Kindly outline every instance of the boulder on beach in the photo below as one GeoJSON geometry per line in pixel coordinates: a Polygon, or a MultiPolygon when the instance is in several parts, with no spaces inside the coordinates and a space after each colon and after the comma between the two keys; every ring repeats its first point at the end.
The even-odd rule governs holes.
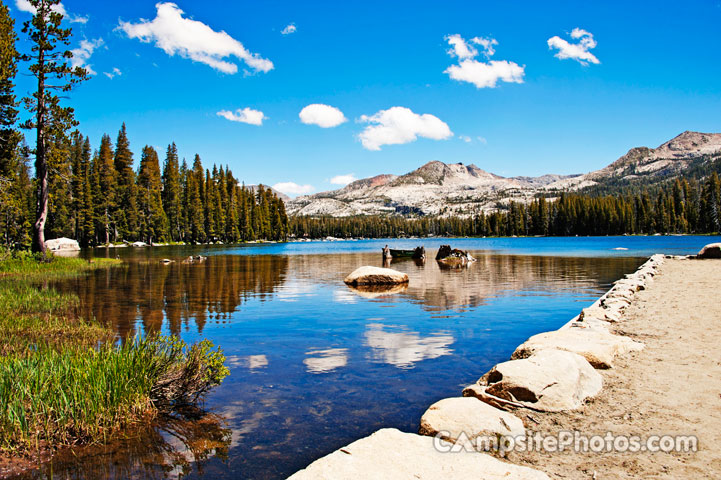
{"type": "Polygon", "coordinates": [[[75,240],[63,237],[61,238],[46,240],[45,245],[47,249],[53,252],[68,251],[79,251],[80,249],[78,242],[75,240]]]}
{"type": "Polygon", "coordinates": [[[432,405],[423,415],[420,423],[419,434],[433,436],[440,434],[442,438],[456,444],[460,443],[470,449],[483,450],[489,450],[497,447],[492,441],[502,437],[511,437],[516,438],[525,436],[525,429],[522,421],[512,414],[489,405],[473,397],[444,398],[432,405]]]}
{"type": "Polygon", "coordinates": [[[559,330],[534,335],[516,349],[511,358],[515,360],[529,357],[535,353],[544,350],[553,349],[576,353],[585,358],[594,368],[601,369],[612,368],[612,363],[615,356],[632,351],[638,351],[643,349],[643,344],[634,341],[627,337],[612,334],[602,329],[596,328],[563,328],[559,330]]]}
{"type": "Polygon", "coordinates": [[[510,404],[542,411],[554,412],[579,409],[586,398],[595,396],[602,389],[602,378],[584,357],[574,353],[560,350],[542,350],[527,358],[509,361],[498,364],[480,379],[478,383],[466,388],[463,392],[463,396],[474,396],[494,406],[501,406],[510,404]]]}
{"type": "Polygon", "coordinates": [[[412,479],[431,480],[455,478],[471,478],[477,480],[550,480],[545,473],[526,467],[510,464],[488,455],[471,451],[463,451],[448,453],[453,444],[430,437],[401,432],[397,429],[385,428],[377,431],[369,436],[356,441],[312,463],[306,468],[292,475],[288,480],[338,480],[381,479],[398,480],[412,479]]]}
{"type": "Polygon", "coordinates": [[[148,245],[147,243],[140,241],[136,241],[138,242],[134,242],[130,245],[133,247],[147,247],[148,245]]]}
{"type": "Polygon", "coordinates": [[[407,274],[393,269],[368,266],[363,266],[355,270],[344,279],[344,283],[354,286],[362,285],[391,285],[408,283],[409,279],[407,274]]]}
{"type": "Polygon", "coordinates": [[[721,243],[712,243],[703,247],[698,253],[697,258],[702,259],[712,259],[710,258],[716,259],[721,258],[721,243]]]}

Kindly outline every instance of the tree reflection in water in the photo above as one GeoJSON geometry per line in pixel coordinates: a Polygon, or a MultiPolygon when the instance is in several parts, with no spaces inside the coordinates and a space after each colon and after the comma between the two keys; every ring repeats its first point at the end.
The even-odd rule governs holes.
{"type": "Polygon", "coordinates": [[[164,416],[158,419],[151,426],[134,430],[126,437],[104,445],[65,450],[57,453],[51,461],[45,464],[38,470],[28,473],[20,478],[33,479],[59,479],[92,478],[115,479],[140,478],[182,478],[195,472],[202,476],[206,464],[211,458],[226,463],[233,433],[221,417],[196,408],[190,408],[171,416],[164,416]]]}

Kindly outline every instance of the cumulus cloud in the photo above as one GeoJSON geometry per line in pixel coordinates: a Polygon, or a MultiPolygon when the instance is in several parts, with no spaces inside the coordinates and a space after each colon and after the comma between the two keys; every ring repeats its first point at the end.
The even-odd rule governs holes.
{"type": "MultiPolygon", "coordinates": [[[[61,14],[64,18],[68,19],[72,23],[79,23],[84,24],[88,22],[89,18],[88,16],[73,16],[68,14],[63,4],[59,3],[51,7],[51,10],[61,14]]],[[[35,16],[37,9],[27,0],[16,0],[15,3],[18,10],[29,13],[35,16]]]]}
{"type": "Polygon", "coordinates": [[[245,123],[258,126],[262,125],[263,120],[267,118],[262,111],[252,109],[246,106],[245,108],[234,111],[222,110],[216,113],[217,115],[227,119],[227,120],[235,122],[245,123]]]}
{"type": "Polygon", "coordinates": [[[94,40],[82,40],[79,47],[70,51],[74,55],[71,59],[71,64],[72,68],[79,67],[85,68],[89,75],[95,75],[96,73],[88,62],[93,53],[96,49],[104,44],[102,37],[94,40]]]}
{"type": "Polygon", "coordinates": [[[476,56],[478,52],[474,47],[470,45],[458,34],[445,36],[445,39],[451,47],[446,52],[453,57],[456,57],[460,59],[471,58],[476,56]]]}
{"type": "Polygon", "coordinates": [[[272,186],[272,188],[283,193],[290,195],[302,195],[311,193],[316,189],[311,185],[307,184],[303,185],[300,185],[294,182],[280,182],[272,186]]]}
{"type": "Polygon", "coordinates": [[[123,73],[119,70],[120,69],[116,67],[112,69],[112,72],[103,72],[103,74],[107,76],[110,79],[112,79],[117,76],[121,76],[122,74],[123,73]]]}
{"type": "Polygon", "coordinates": [[[292,23],[283,28],[283,31],[282,29],[281,34],[286,35],[288,35],[296,32],[297,28],[295,25],[295,24],[292,23]]]}
{"type": "Polygon", "coordinates": [[[273,67],[273,63],[269,60],[262,58],[258,54],[249,52],[241,43],[223,31],[218,32],[202,22],[183,17],[184,12],[175,3],[158,3],[156,18],[151,21],[142,19],[137,23],[125,22],[121,21],[118,28],[126,33],[129,38],[134,38],[146,43],[153,42],[167,54],[171,56],[177,54],[184,58],[205,64],[223,73],[234,74],[238,72],[238,65],[226,59],[234,57],[244,62],[255,71],[269,72],[273,67]]]}
{"type": "MultiPolygon", "coordinates": [[[[38,10],[30,2],[29,0],[16,0],[15,3],[18,10],[33,14],[34,16],[38,10]]],[[[61,14],[61,15],[66,16],[67,13],[62,3],[59,3],[50,8],[51,10],[61,14]]]]}
{"type": "MultiPolygon", "coordinates": [[[[478,88],[495,88],[500,80],[509,83],[523,83],[525,67],[509,61],[503,60],[499,61],[493,60],[486,62],[479,61],[474,58],[479,54],[478,50],[470,46],[460,35],[456,34],[447,36],[446,39],[453,48],[448,51],[449,55],[459,58],[459,64],[448,67],[444,72],[452,79],[471,83],[478,88]]],[[[488,58],[495,54],[494,46],[499,44],[494,38],[474,37],[471,42],[482,47],[484,56],[488,58]]]]}
{"type": "Polygon", "coordinates": [[[569,36],[574,39],[579,41],[576,43],[571,43],[563,39],[558,36],[554,36],[548,39],[547,43],[550,49],[558,50],[554,56],[560,59],[572,59],[577,61],[582,65],[586,66],[590,63],[596,64],[600,64],[598,58],[589,51],[597,46],[597,43],[590,32],[575,27],[569,36]]]}
{"type": "Polygon", "coordinates": [[[344,186],[356,180],[355,174],[351,173],[352,174],[339,175],[335,176],[330,179],[330,183],[336,185],[342,185],[344,186]]]}
{"type": "Polygon", "coordinates": [[[493,56],[495,53],[494,45],[498,45],[498,41],[492,38],[478,37],[474,37],[471,41],[475,43],[482,46],[484,51],[484,55],[487,57],[493,56]]]}
{"type": "Polygon", "coordinates": [[[371,116],[361,115],[360,122],[372,124],[359,134],[359,138],[364,148],[371,150],[380,150],[382,145],[403,144],[415,141],[418,137],[422,137],[437,140],[447,139],[453,135],[448,125],[433,115],[429,114],[418,115],[406,107],[395,106],[389,109],[380,111],[371,116]]]}
{"type": "Polygon", "coordinates": [[[472,83],[478,88],[495,88],[499,80],[509,83],[523,83],[524,71],[524,67],[517,65],[516,63],[503,60],[499,61],[492,60],[486,63],[471,59],[460,61],[459,64],[448,67],[445,71],[452,79],[472,83]]]}
{"type": "Polygon", "coordinates": [[[347,121],[347,120],[342,111],[335,107],[323,104],[309,104],[300,111],[299,116],[301,123],[317,125],[323,128],[329,128],[337,126],[347,121]]]}

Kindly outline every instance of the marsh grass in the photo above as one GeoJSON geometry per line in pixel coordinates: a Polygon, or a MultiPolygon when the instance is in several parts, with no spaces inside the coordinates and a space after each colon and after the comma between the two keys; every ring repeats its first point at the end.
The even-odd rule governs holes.
{"type": "Polygon", "coordinates": [[[80,259],[58,258],[48,262],[26,255],[0,259],[0,403],[0,450],[10,454],[27,453],[38,449],[104,441],[119,429],[157,413],[195,402],[228,374],[222,353],[207,340],[189,347],[177,338],[155,336],[118,343],[109,329],[94,322],[81,319],[74,314],[79,303],[78,296],[60,293],[46,286],[44,281],[81,275],[91,270],[119,265],[115,260],[90,262],[80,259]]]}

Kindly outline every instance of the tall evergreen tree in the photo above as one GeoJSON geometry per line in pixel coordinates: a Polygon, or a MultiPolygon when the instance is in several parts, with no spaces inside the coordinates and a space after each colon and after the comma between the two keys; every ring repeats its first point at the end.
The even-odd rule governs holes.
{"type": "Polygon", "coordinates": [[[0,0],[0,177],[8,179],[14,175],[18,166],[16,151],[21,142],[21,137],[15,128],[18,114],[18,104],[14,91],[17,66],[19,55],[16,49],[16,42],[17,38],[14,29],[14,20],[10,17],[8,8],[0,0]]]}
{"type": "Polygon", "coordinates": [[[182,222],[182,192],[177,149],[175,143],[171,143],[167,149],[163,172],[163,183],[162,192],[163,208],[168,220],[170,235],[171,239],[179,242],[182,238],[182,230],[181,226],[182,222]]]}
{"type": "Polygon", "coordinates": [[[93,195],[96,223],[95,231],[99,238],[99,242],[107,244],[111,243],[111,234],[114,241],[117,237],[117,233],[115,217],[118,202],[117,195],[117,173],[115,169],[113,157],[113,149],[110,137],[106,134],[101,139],[100,148],[93,164],[94,186],[93,195]]]}
{"type": "Polygon", "coordinates": [[[161,193],[162,185],[158,155],[154,148],[146,145],[142,151],[140,167],[138,175],[138,204],[140,215],[140,228],[141,236],[151,244],[155,240],[164,241],[167,235],[167,220],[162,204],[161,193]]]}
{"type": "Polygon", "coordinates": [[[138,215],[136,182],[135,173],[133,167],[133,155],[130,149],[125,123],[123,123],[118,135],[115,147],[114,166],[117,173],[117,209],[115,214],[118,233],[121,238],[126,239],[136,239],[138,232],[138,215]]]}
{"type": "Polygon", "coordinates": [[[31,53],[22,55],[23,60],[32,62],[29,68],[30,72],[37,80],[37,87],[31,96],[24,98],[26,107],[35,117],[24,124],[25,128],[36,130],[35,169],[38,187],[36,220],[33,226],[33,250],[45,254],[45,225],[47,220],[49,199],[48,154],[53,138],[65,137],[65,132],[77,124],[74,118],[74,110],[70,107],[61,107],[59,97],[55,91],[69,92],[73,85],[87,78],[87,71],[80,67],[71,67],[67,61],[73,57],[71,51],[62,49],[70,44],[71,29],[61,29],[62,14],[55,9],[61,0],[27,0],[36,11],[32,19],[24,24],[22,32],[28,35],[31,45],[31,53]],[[60,83],[54,85],[48,81],[60,83]]]}

